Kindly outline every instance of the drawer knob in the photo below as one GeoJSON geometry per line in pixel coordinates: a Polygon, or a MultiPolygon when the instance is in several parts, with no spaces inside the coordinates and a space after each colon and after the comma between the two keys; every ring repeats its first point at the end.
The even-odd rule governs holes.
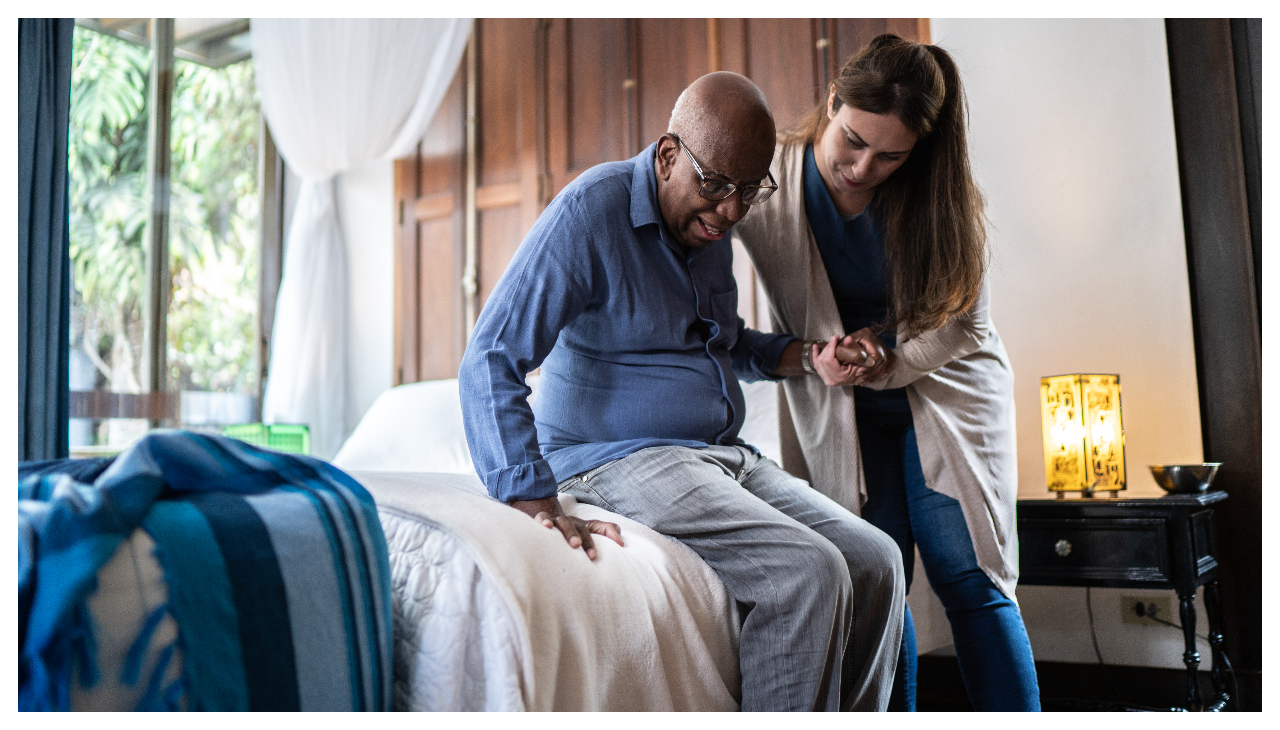
{"type": "Polygon", "coordinates": [[[1072,550],[1072,546],[1070,542],[1064,539],[1061,539],[1055,543],[1054,550],[1056,554],[1062,557],[1068,556],[1072,550]]]}

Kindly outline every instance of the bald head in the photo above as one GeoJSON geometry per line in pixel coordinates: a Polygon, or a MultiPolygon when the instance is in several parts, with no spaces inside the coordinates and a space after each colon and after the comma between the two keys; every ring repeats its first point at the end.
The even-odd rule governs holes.
{"type": "Polygon", "coordinates": [[[700,77],[680,95],[672,112],[668,130],[656,143],[654,163],[658,202],[665,224],[677,242],[690,247],[702,247],[724,239],[731,227],[747,214],[749,205],[736,190],[726,197],[717,199],[701,194],[702,181],[729,183],[740,187],[757,185],[767,178],[774,151],[775,126],[763,93],[748,79],[735,73],[717,72],[700,77]],[[684,143],[687,155],[680,151],[676,136],[684,143]]]}
{"type": "Polygon", "coordinates": [[[713,72],[698,78],[682,92],[673,108],[667,132],[676,133],[690,148],[708,156],[721,157],[745,151],[773,150],[775,131],[773,118],[764,95],[756,85],[744,76],[730,72],[713,72]]]}

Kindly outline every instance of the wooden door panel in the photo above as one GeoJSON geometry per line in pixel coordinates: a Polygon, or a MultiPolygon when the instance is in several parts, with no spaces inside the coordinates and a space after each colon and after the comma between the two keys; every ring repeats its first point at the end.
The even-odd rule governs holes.
{"type": "Polygon", "coordinates": [[[642,149],[657,140],[667,129],[671,111],[681,92],[692,82],[709,71],[708,23],[702,18],[674,19],[645,18],[635,21],[638,25],[638,54],[637,95],[639,126],[638,148],[642,149]]]}
{"type": "Polygon", "coordinates": [[[461,251],[457,243],[461,236],[461,215],[451,210],[444,216],[421,221],[417,225],[420,243],[419,286],[422,294],[417,315],[422,329],[417,348],[417,380],[430,380],[456,377],[464,346],[462,328],[463,304],[459,282],[462,268],[461,251]]]}
{"type": "Polygon", "coordinates": [[[506,268],[527,231],[522,228],[519,206],[505,206],[478,211],[479,241],[478,311],[483,307],[494,287],[506,268]]]}
{"type": "Polygon", "coordinates": [[[529,26],[533,21],[522,19],[484,19],[477,22],[478,61],[477,92],[477,136],[478,186],[518,181],[521,172],[519,149],[521,140],[520,83],[519,65],[533,62],[533,35],[529,26]]]}
{"type": "Polygon", "coordinates": [[[833,69],[831,73],[832,77],[853,54],[860,50],[876,36],[888,32],[892,32],[906,39],[926,43],[930,42],[928,18],[839,18],[829,20],[829,27],[834,25],[834,33],[828,32],[832,37],[835,51],[832,58],[833,69]]]}
{"type": "Polygon", "coordinates": [[[833,64],[836,72],[855,53],[860,50],[871,40],[876,36],[889,31],[887,19],[881,18],[841,18],[835,20],[835,24],[833,64]]]}
{"type": "Polygon", "coordinates": [[[583,171],[603,162],[628,158],[632,146],[631,89],[634,83],[629,74],[631,65],[630,22],[624,19],[557,19],[548,22],[547,43],[547,152],[551,194],[557,193],[583,171]]]}
{"type": "Polygon", "coordinates": [[[810,110],[818,99],[821,82],[815,76],[815,42],[811,19],[753,19],[747,21],[748,75],[764,92],[773,112],[777,128],[782,130],[810,110]]]}
{"type": "Polygon", "coordinates": [[[394,306],[393,383],[397,385],[417,380],[416,355],[419,335],[418,310],[418,274],[417,224],[412,212],[418,185],[419,160],[416,155],[398,160],[394,163],[394,178],[397,218],[395,233],[393,295],[394,306]]]}
{"type": "Polygon", "coordinates": [[[419,147],[419,174],[415,198],[440,193],[460,193],[462,189],[465,137],[465,76],[462,68],[455,75],[419,147]]]}
{"type": "Polygon", "coordinates": [[[397,161],[395,182],[399,216],[397,230],[395,294],[395,382],[399,384],[455,376],[464,344],[461,288],[462,256],[462,206],[464,173],[465,77],[463,69],[458,70],[414,157],[397,161]]]}
{"type": "Polygon", "coordinates": [[[477,313],[482,307],[541,208],[538,198],[538,97],[536,65],[539,60],[539,21],[532,19],[483,19],[478,21],[477,98],[477,183],[476,197],[477,219],[477,313]]]}

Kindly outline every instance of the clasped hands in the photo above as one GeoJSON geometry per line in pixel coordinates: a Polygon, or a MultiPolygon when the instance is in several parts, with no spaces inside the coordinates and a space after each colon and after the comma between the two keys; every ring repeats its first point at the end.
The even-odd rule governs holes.
{"type": "Polygon", "coordinates": [[[842,337],[834,336],[819,349],[817,345],[813,345],[814,350],[810,354],[810,360],[823,382],[829,386],[840,386],[853,385],[864,386],[882,379],[888,375],[894,364],[895,356],[892,350],[885,348],[879,337],[868,327],[842,337]]]}

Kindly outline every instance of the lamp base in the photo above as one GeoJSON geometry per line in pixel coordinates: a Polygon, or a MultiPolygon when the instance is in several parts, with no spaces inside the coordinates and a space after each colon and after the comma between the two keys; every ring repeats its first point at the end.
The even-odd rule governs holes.
{"type": "MultiPolygon", "coordinates": [[[[1086,489],[1078,491],[1081,499],[1091,499],[1100,494],[1094,490],[1086,489]]],[[[1056,499],[1062,500],[1067,498],[1067,491],[1055,491],[1056,499]]],[[[1119,499],[1119,490],[1108,490],[1110,499],[1119,499]]]]}

